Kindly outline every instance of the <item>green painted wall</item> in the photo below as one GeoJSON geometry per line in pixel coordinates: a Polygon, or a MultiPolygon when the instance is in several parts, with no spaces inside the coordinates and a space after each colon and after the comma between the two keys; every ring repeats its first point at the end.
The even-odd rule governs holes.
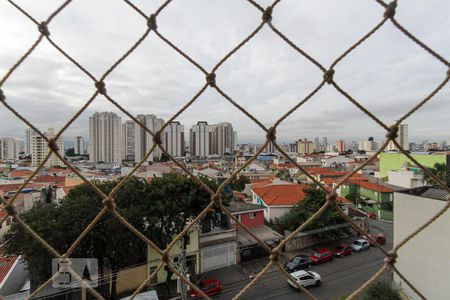
{"type": "MultiPolygon", "coordinates": [[[[399,170],[401,166],[405,161],[409,162],[413,165],[415,164],[403,154],[399,153],[382,153],[379,155],[380,161],[380,174],[381,178],[388,176],[388,171],[395,170],[399,170]]],[[[433,167],[435,163],[447,163],[447,155],[444,153],[440,154],[434,154],[430,155],[424,154],[413,154],[412,157],[422,164],[427,167],[433,167]]]]}

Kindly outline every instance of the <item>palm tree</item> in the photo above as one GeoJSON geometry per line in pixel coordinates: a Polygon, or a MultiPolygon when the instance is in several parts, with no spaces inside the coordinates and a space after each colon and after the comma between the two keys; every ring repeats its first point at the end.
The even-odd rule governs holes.
{"type": "MultiPolygon", "coordinates": [[[[447,165],[444,163],[435,163],[433,168],[427,168],[430,172],[440,179],[449,186],[450,186],[450,172],[447,168],[447,165]]],[[[423,172],[424,178],[429,185],[438,185],[439,183],[430,176],[427,173],[423,172]]]]}

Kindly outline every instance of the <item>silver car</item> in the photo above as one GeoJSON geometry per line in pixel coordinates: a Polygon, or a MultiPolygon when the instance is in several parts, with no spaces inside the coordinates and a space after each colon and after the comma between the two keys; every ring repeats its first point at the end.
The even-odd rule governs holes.
{"type": "Polygon", "coordinates": [[[367,240],[363,239],[357,239],[351,246],[353,247],[354,251],[358,252],[362,250],[369,249],[370,245],[370,244],[367,240]]]}
{"type": "MultiPolygon", "coordinates": [[[[292,273],[290,275],[296,279],[297,283],[298,283],[304,287],[315,286],[320,286],[321,284],[321,277],[318,273],[311,271],[300,270],[292,273]]],[[[288,282],[293,288],[298,289],[297,285],[289,279],[288,278],[288,282]]]]}

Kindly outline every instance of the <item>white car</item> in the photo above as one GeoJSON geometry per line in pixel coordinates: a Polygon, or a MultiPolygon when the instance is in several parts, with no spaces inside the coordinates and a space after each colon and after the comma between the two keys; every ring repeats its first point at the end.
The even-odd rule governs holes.
{"type": "Polygon", "coordinates": [[[363,239],[357,239],[351,246],[353,247],[354,251],[358,252],[365,249],[369,249],[370,245],[370,244],[367,240],[363,239]]]}
{"type": "MultiPolygon", "coordinates": [[[[296,279],[297,283],[301,284],[304,288],[311,286],[320,286],[321,284],[321,277],[318,273],[311,271],[300,270],[289,274],[296,279]]],[[[288,278],[288,282],[293,288],[298,289],[297,285],[289,279],[288,278]]]]}

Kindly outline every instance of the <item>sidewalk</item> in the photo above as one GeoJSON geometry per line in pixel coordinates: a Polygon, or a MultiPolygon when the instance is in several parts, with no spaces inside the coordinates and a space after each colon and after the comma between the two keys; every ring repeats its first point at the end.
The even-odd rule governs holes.
{"type": "Polygon", "coordinates": [[[203,278],[206,279],[215,279],[219,280],[222,284],[223,285],[231,285],[244,280],[248,279],[248,275],[247,274],[240,265],[234,265],[227,267],[210,271],[203,273],[203,278]]]}

